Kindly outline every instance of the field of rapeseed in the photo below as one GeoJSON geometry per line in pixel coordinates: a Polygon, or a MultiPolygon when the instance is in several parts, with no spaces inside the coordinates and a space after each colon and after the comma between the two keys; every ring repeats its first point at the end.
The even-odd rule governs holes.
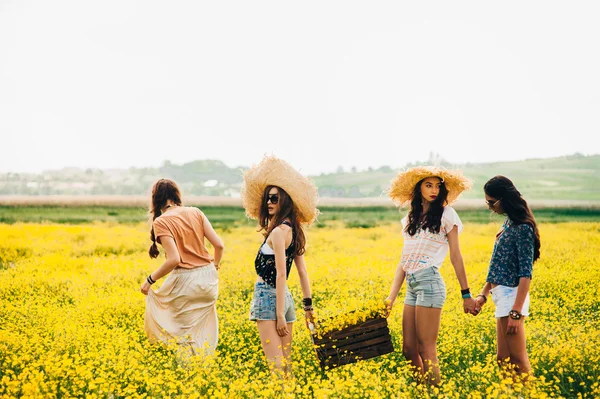
{"type": "MultiPolygon", "coordinates": [[[[600,272],[597,257],[600,252],[600,224],[596,223],[541,224],[542,258],[535,266],[532,287],[532,316],[527,319],[528,347],[536,378],[525,388],[502,375],[495,362],[495,325],[492,303],[478,317],[464,315],[462,309],[459,287],[448,260],[442,270],[449,296],[443,311],[438,351],[444,380],[439,389],[417,386],[401,353],[401,299],[388,320],[397,352],[324,372],[320,369],[299,309],[294,334],[294,380],[282,385],[270,380],[254,324],[247,319],[254,279],[253,259],[262,237],[251,227],[241,227],[220,233],[227,247],[220,275],[220,295],[218,303],[220,338],[217,356],[208,358],[184,356],[171,347],[149,345],[143,331],[144,296],[139,291],[140,282],[162,261],[147,258],[148,232],[146,225],[131,226],[98,224],[76,226],[39,224],[0,225],[0,398],[25,397],[153,398],[200,397],[268,398],[272,397],[377,398],[447,397],[452,398],[573,397],[600,397],[600,300],[597,294],[600,272]]],[[[399,224],[367,229],[350,229],[337,226],[308,230],[307,260],[317,315],[323,319],[357,309],[387,296],[402,245],[399,224]]],[[[467,224],[460,240],[472,291],[478,292],[486,277],[486,270],[498,224],[467,224]]],[[[293,270],[289,283],[298,307],[302,297],[297,276],[293,270]]]]}

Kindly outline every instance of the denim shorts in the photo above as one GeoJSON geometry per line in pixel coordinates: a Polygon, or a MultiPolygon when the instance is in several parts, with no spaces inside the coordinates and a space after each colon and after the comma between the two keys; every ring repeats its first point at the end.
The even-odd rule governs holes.
{"type": "MultiPolygon", "coordinates": [[[[517,295],[518,287],[511,287],[500,285],[498,285],[490,290],[492,299],[496,307],[495,316],[497,318],[507,317],[509,313],[513,308],[517,295]]],[[[524,316],[528,316],[529,312],[530,298],[528,293],[522,308],[521,313],[524,316]]]]}
{"type": "Polygon", "coordinates": [[[420,270],[414,273],[406,274],[407,289],[404,304],[411,306],[417,306],[435,308],[442,308],[446,298],[446,289],[445,284],[438,270],[434,267],[430,267],[420,270]]]}
{"type": "MultiPolygon", "coordinates": [[[[254,288],[254,292],[250,308],[250,320],[277,320],[276,311],[276,288],[272,287],[264,282],[257,282],[254,288]]],[[[287,323],[291,323],[296,321],[296,318],[294,302],[291,294],[286,286],[285,301],[285,318],[287,323]]]]}

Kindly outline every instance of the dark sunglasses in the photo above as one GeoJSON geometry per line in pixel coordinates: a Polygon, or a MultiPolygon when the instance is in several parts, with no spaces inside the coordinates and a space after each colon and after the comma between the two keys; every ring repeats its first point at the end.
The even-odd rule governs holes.
{"type": "Polygon", "coordinates": [[[268,195],[267,198],[266,203],[270,202],[269,201],[273,204],[277,204],[279,200],[279,196],[276,194],[272,194],[274,195],[268,195]]]}
{"type": "Polygon", "coordinates": [[[486,204],[491,208],[495,207],[495,205],[502,199],[498,199],[494,201],[488,200],[486,200],[486,204]]]}

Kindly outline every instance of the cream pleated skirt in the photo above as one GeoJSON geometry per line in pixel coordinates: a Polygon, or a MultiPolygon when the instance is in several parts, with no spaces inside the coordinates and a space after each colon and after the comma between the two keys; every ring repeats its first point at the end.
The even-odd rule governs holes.
{"type": "Polygon", "coordinates": [[[170,273],[161,287],[155,291],[150,289],[146,298],[145,330],[150,342],[161,341],[167,343],[171,342],[190,347],[193,353],[211,354],[218,344],[218,321],[216,309],[216,302],[218,295],[218,274],[213,263],[209,265],[192,269],[176,268],[170,273]]]}

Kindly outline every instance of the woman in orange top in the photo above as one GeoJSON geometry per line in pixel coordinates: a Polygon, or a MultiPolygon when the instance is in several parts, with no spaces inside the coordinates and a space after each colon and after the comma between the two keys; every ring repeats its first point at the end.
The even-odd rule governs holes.
{"type": "Polygon", "coordinates": [[[218,295],[218,270],[224,247],[223,242],[214,230],[206,216],[198,208],[182,206],[180,190],[175,182],[162,178],[153,185],[150,211],[153,221],[151,236],[153,243],[149,250],[150,257],[155,258],[160,254],[156,244],[160,243],[166,253],[166,260],[161,266],[149,275],[141,287],[141,292],[146,295],[145,330],[150,342],[162,341],[167,342],[173,340],[182,345],[189,345],[193,354],[200,350],[210,354],[216,348],[218,340],[218,322],[216,310],[216,302],[218,295]],[[149,289],[157,280],[168,275],[161,287],[156,291],[149,289]],[[214,256],[210,255],[204,244],[205,237],[214,246],[214,256]]]}

